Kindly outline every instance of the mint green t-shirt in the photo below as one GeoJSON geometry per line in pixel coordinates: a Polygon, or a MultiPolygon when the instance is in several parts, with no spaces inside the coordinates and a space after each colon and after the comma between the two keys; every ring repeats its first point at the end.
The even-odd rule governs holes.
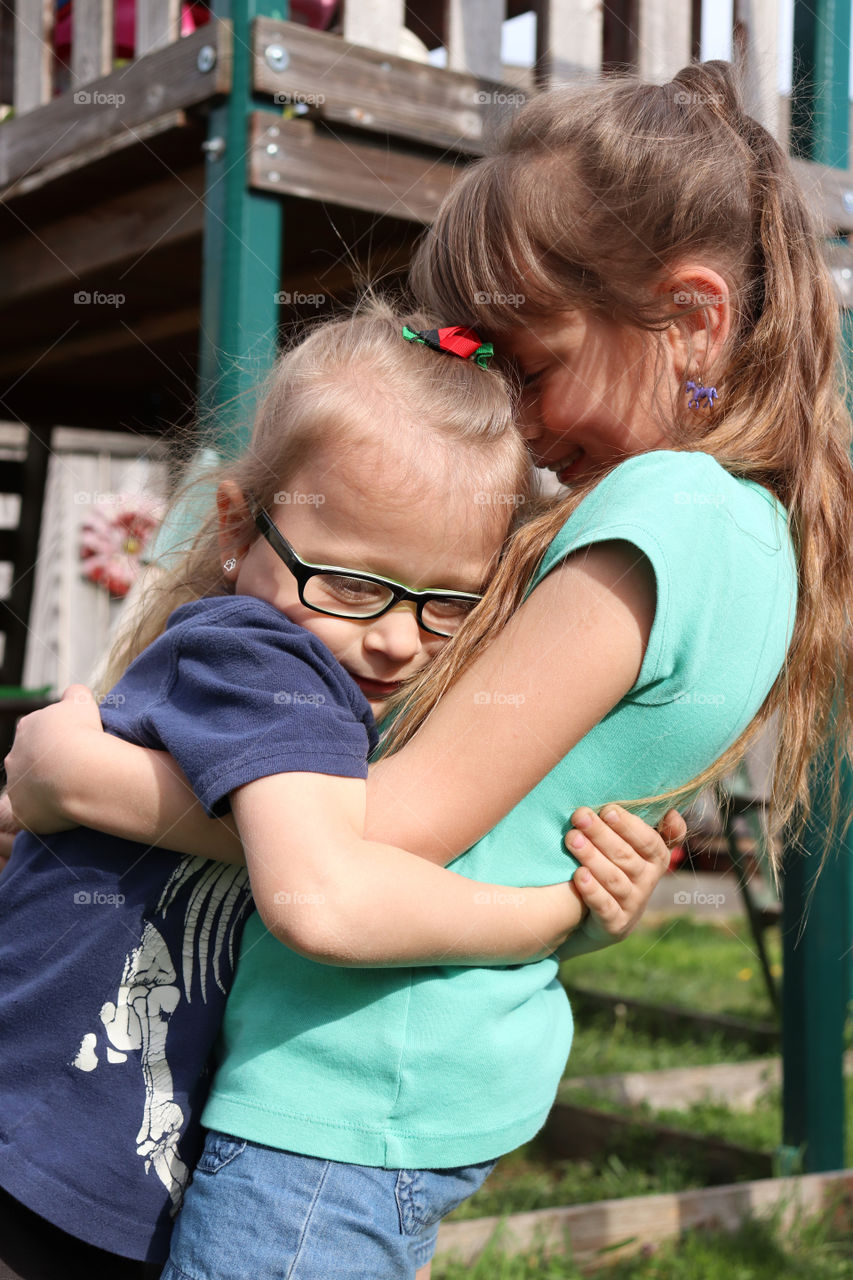
{"type": "MultiPolygon", "coordinates": [[[[223,1024],[223,1055],[203,1117],[204,1125],[266,1145],[333,1160],[385,1167],[449,1168],[494,1158],[530,1139],[546,1120],[569,1054],[573,1022],[555,958],[495,968],[345,969],[306,960],[272,938],[255,914],[246,925],[237,972],[223,1024]]],[[[571,552],[608,539],[632,543],[650,561],[656,582],[656,614],[636,686],[491,831],[450,865],[456,873],[506,885],[544,885],[569,879],[574,866],[562,841],[575,806],[655,794],[692,779],[724,751],[753,719],[779,673],[792,632],[796,603],[796,567],[784,510],[760,485],[734,478],[704,453],[659,451],[629,459],[615,468],[577,508],[553,541],[531,584],[532,588],[571,552]]]]}

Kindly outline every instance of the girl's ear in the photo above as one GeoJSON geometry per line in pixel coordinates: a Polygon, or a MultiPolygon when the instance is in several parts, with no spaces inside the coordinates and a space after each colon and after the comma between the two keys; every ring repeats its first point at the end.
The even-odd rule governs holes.
{"type": "Polygon", "coordinates": [[[233,480],[222,480],[217,488],[217,504],[219,519],[219,546],[223,564],[223,573],[227,581],[234,582],[239,572],[240,561],[249,549],[250,543],[246,537],[246,531],[250,524],[251,518],[246,500],[242,492],[233,480]]]}
{"type": "Polygon", "coordinates": [[[674,370],[680,382],[698,374],[705,380],[712,381],[715,364],[722,353],[731,330],[731,302],[729,288],[723,276],[704,263],[683,263],[669,275],[659,291],[662,300],[671,299],[673,312],[684,311],[665,332],[670,345],[674,370]]]}

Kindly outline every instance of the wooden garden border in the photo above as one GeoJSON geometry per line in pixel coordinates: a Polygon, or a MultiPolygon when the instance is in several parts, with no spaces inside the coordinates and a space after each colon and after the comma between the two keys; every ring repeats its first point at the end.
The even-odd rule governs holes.
{"type": "Polygon", "coordinates": [[[705,1229],[735,1230],[748,1218],[780,1211],[782,1224],[788,1226],[798,1214],[813,1216],[842,1199],[848,1208],[853,1204],[853,1168],[836,1172],[755,1181],[675,1193],[610,1200],[467,1221],[444,1223],[439,1230],[437,1256],[456,1255],[466,1266],[474,1263],[501,1226],[500,1249],[511,1255],[544,1246],[551,1253],[570,1253],[577,1265],[586,1270],[675,1237],[688,1230],[705,1229]]]}

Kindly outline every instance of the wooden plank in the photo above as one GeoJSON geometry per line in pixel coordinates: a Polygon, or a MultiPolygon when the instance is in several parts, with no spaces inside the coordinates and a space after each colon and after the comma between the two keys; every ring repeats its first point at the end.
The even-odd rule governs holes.
{"type": "Polygon", "coordinates": [[[587,1204],[456,1222],[443,1222],[439,1230],[436,1257],[456,1257],[465,1265],[472,1266],[500,1226],[500,1245],[507,1254],[523,1253],[542,1244],[551,1253],[564,1254],[570,1249],[573,1261],[583,1269],[611,1262],[692,1230],[712,1227],[734,1231],[748,1218],[778,1213],[784,1229],[799,1215],[816,1215],[834,1203],[837,1196],[853,1194],[853,1170],[789,1178],[769,1178],[727,1186],[651,1196],[639,1196],[587,1204]]]}
{"type": "Polygon", "coordinates": [[[55,427],[52,438],[52,447],[57,452],[107,452],[113,457],[138,458],[142,456],[152,460],[167,460],[170,455],[169,441],[159,437],[141,436],[129,431],[104,431],[84,428],[66,427],[55,427]]]}
{"type": "Polygon", "coordinates": [[[179,39],[181,6],[180,0],[137,0],[135,16],[135,54],[137,58],[168,45],[179,39]]]}
{"type": "Polygon", "coordinates": [[[448,13],[447,63],[449,69],[497,81],[502,79],[501,46],[502,23],[505,15],[505,0],[449,0],[448,13]]]}
{"type": "Polygon", "coordinates": [[[14,32],[15,48],[14,103],[16,115],[23,115],[47,102],[51,94],[51,75],[52,57],[51,36],[53,20],[53,0],[17,0],[15,13],[14,32]]]}
{"type": "Polygon", "coordinates": [[[77,151],[125,134],[168,112],[205,102],[229,91],[231,79],[231,28],[226,22],[213,22],[198,31],[95,82],[75,94],[66,94],[19,118],[5,122],[0,129],[0,190],[30,171],[39,170],[77,151]],[[210,71],[200,71],[197,64],[199,50],[209,44],[217,50],[215,65],[210,71]],[[89,101],[79,99],[82,93],[89,101]]]}
{"type": "Polygon", "coordinates": [[[567,989],[574,1010],[584,1010],[589,1014],[611,1011],[614,1015],[650,1030],[660,1030],[671,1034],[676,1027],[694,1039],[704,1041],[722,1036],[748,1043],[758,1051],[778,1049],[779,1043],[779,1028],[773,1024],[756,1022],[730,1015],[701,1013],[678,1005],[652,1002],[569,985],[567,989]]]}
{"type": "Polygon", "coordinates": [[[551,85],[579,79],[597,77],[601,71],[603,50],[603,6],[599,0],[542,0],[537,9],[537,62],[544,85],[551,85]]]}
{"type": "MultiPolygon", "coordinates": [[[[256,93],[273,95],[280,106],[303,102],[326,121],[472,153],[481,153],[490,95],[509,86],[356,46],[327,33],[316,32],[294,24],[258,18],[253,28],[253,83],[256,93]],[[287,63],[277,70],[266,61],[265,52],[270,47],[284,50],[287,63]]],[[[523,95],[516,89],[514,101],[521,101],[523,95]]]]}
{"type": "Polygon", "coordinates": [[[10,5],[0,3],[0,121],[13,102],[14,94],[14,16],[10,5]]]}
{"type": "Polygon", "coordinates": [[[405,0],[372,0],[369,4],[359,0],[350,0],[344,7],[343,38],[349,43],[365,46],[379,52],[394,54],[399,53],[401,33],[405,25],[405,0]]]}
{"type": "Polygon", "coordinates": [[[130,260],[138,262],[149,252],[202,236],[205,165],[200,164],[173,177],[96,204],[86,211],[39,227],[38,237],[28,232],[0,244],[0,277],[3,281],[2,308],[63,286],[73,292],[81,287],[81,278],[91,277],[130,260]]]}
{"type": "Polygon", "coordinates": [[[187,128],[187,114],[182,111],[173,111],[165,115],[143,123],[123,133],[112,136],[89,147],[83,148],[66,157],[18,179],[0,192],[0,204],[11,202],[14,198],[26,195],[62,178],[78,169],[92,165],[115,153],[141,144],[160,135],[187,128]]]}
{"type": "Polygon", "coordinates": [[[71,59],[72,82],[75,89],[107,74],[112,70],[113,48],[114,0],[74,0],[71,59]]]}
{"type": "Polygon", "coordinates": [[[121,611],[123,602],[111,599],[106,590],[82,578],[79,554],[80,524],[98,495],[118,492],[162,494],[166,487],[166,467],[149,455],[150,436],[131,436],[136,445],[135,456],[113,457],[105,441],[97,441],[92,452],[59,452],[54,441],[48,471],[44,510],[34,574],[35,579],[23,681],[27,687],[37,688],[48,685],[60,690],[75,680],[87,681],[103,653],[112,624],[121,611]]]}
{"type": "Polygon", "coordinates": [[[685,1109],[696,1103],[714,1101],[739,1109],[751,1109],[760,1098],[781,1082],[781,1058],[772,1057],[737,1063],[715,1063],[695,1067],[565,1078],[561,1083],[558,1097],[563,1098],[564,1090],[570,1100],[571,1089],[581,1088],[617,1102],[634,1104],[647,1103],[655,1109],[685,1109]]]}
{"type": "Polygon", "coordinates": [[[429,222],[449,189],[455,172],[453,165],[439,158],[392,150],[356,139],[323,133],[309,120],[284,120],[264,112],[254,112],[251,118],[250,184],[258,189],[323,201],[421,223],[429,222]]]}
{"type": "Polygon", "coordinates": [[[27,437],[23,480],[19,488],[20,506],[17,528],[4,534],[5,545],[0,546],[0,557],[13,565],[12,578],[4,595],[4,615],[2,629],[4,638],[2,664],[0,668],[0,683],[9,686],[21,686],[25,650],[28,640],[28,624],[34,587],[34,575],[29,571],[35,563],[43,508],[46,476],[52,451],[51,425],[43,421],[27,423],[27,437]]]}
{"type": "MultiPolygon", "coordinates": [[[[565,1078],[561,1083],[558,1098],[574,1089],[583,1089],[618,1102],[638,1104],[646,1102],[655,1109],[684,1110],[694,1104],[709,1101],[729,1106],[734,1109],[752,1109],[763,1096],[781,1083],[781,1060],[778,1056],[736,1063],[716,1063],[684,1068],[677,1068],[565,1078]]],[[[845,1073],[853,1076],[853,1050],[845,1054],[845,1073]]]]}
{"type": "Polygon", "coordinates": [[[691,6],[682,0],[638,0],[638,62],[637,71],[640,78],[655,83],[665,83],[690,62],[692,50],[691,17],[691,6]]]}
{"type": "Polygon", "coordinates": [[[667,1156],[682,1157],[711,1184],[730,1183],[744,1177],[755,1179],[772,1176],[772,1156],[768,1153],[755,1150],[710,1136],[692,1133],[637,1116],[629,1116],[566,1102],[555,1103],[540,1136],[552,1154],[561,1159],[601,1159],[603,1154],[624,1143],[629,1135],[637,1140],[645,1168],[653,1168],[658,1158],[667,1156]]]}
{"type": "Polygon", "coordinates": [[[26,370],[38,364],[40,370],[73,363],[89,358],[107,357],[111,354],[132,349],[140,345],[149,346],[178,337],[197,334],[199,329],[199,311],[197,305],[160,314],[138,317],[127,323],[116,320],[109,327],[86,331],[79,337],[66,337],[45,351],[45,342],[19,349],[6,346],[0,356],[0,376],[6,376],[26,370]]]}
{"type": "Polygon", "coordinates": [[[738,0],[738,22],[742,43],[741,64],[746,106],[750,114],[757,119],[779,140],[781,129],[780,101],[778,87],[779,0],[738,0]]]}

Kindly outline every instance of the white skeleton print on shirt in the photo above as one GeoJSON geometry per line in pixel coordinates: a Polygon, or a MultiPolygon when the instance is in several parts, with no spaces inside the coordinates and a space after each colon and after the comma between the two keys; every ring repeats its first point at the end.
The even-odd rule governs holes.
{"type": "Polygon", "coordinates": [[[127,1063],[129,1053],[139,1053],[145,1092],[143,1115],[136,1139],[136,1152],[145,1162],[146,1174],[152,1169],[170,1194],[174,1214],[179,1209],[190,1171],[178,1152],[178,1143],[187,1118],[174,1097],[173,1076],[167,1057],[167,1039],[170,1021],[182,1001],[192,1003],[194,971],[198,973],[198,984],[202,1001],[207,1002],[208,971],[223,994],[228,994],[222,980],[222,961],[227,949],[229,973],[234,971],[234,928],[250,903],[247,869],[198,858],[182,857],[168,881],[150,919],[145,922],[139,944],[126,955],[115,999],[106,1001],[99,1012],[104,1031],[84,1034],[72,1066],[89,1073],[103,1064],[97,1049],[106,1035],[105,1058],[107,1064],[127,1063]],[[152,920],[163,920],[180,897],[186,904],[180,957],[171,957],[166,939],[152,920]]]}

